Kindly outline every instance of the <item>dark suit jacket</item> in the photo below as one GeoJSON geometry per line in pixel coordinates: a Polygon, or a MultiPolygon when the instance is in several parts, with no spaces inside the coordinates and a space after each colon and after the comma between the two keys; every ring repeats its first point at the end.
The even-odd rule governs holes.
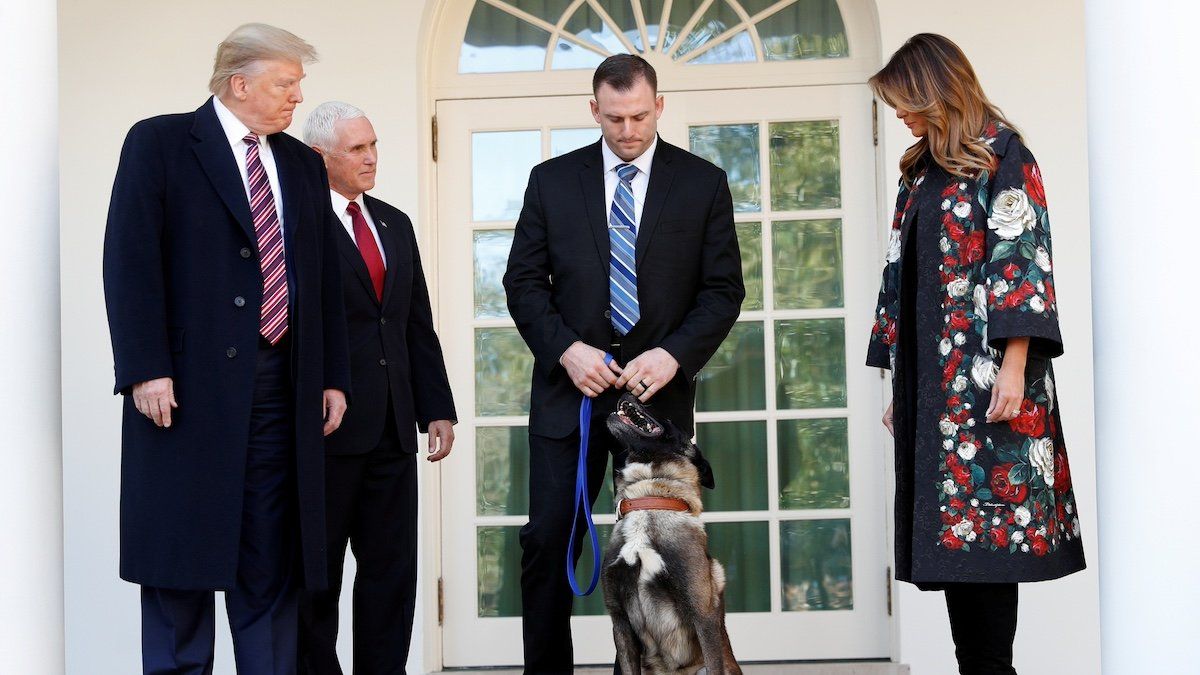
{"type": "Polygon", "coordinates": [[[434,330],[428,292],[412,223],[405,213],[366,194],[363,201],[377,227],[387,263],[382,303],[378,300],[366,266],[356,244],[342,226],[337,237],[341,258],[342,286],[348,326],[355,404],[348,409],[341,427],[325,440],[328,454],[353,454],[369,452],[379,443],[388,415],[393,415],[406,452],[416,452],[418,424],[422,433],[434,419],[457,420],[439,340],[434,330]]]}
{"type": "MultiPolygon", "coordinates": [[[[124,401],[121,482],[121,577],[140,584],[178,589],[221,589],[235,584],[242,516],[242,497],[259,331],[262,279],[248,202],[237,164],[210,100],[194,112],[156,117],[136,123],[126,138],[114,184],[105,235],[103,277],[115,365],[115,391],[127,395],[136,382],[172,376],[178,405],[170,429],[161,429],[135,410],[130,395],[124,401]]],[[[324,516],[323,388],[350,390],[348,353],[335,234],[341,226],[330,213],[326,173],[319,156],[298,140],[281,133],[268,137],[281,184],[286,256],[289,274],[291,355],[294,387],[296,470],[304,580],[313,588],[325,585],[324,516]]]]}
{"type": "MultiPolygon", "coordinates": [[[[653,159],[646,199],[636,241],[636,265],[640,319],[623,341],[621,353],[613,355],[622,366],[647,349],[662,347],[680,363],[679,373],[651,399],[653,410],[691,433],[696,375],[720,345],[737,318],[745,294],[733,216],[732,201],[725,173],[713,164],[659,139],[653,159]]],[[[535,357],[530,418],[530,432],[561,439],[578,427],[580,394],[557,361],[577,339],[606,351],[614,333],[609,316],[609,239],[601,141],[543,163],[532,170],[504,279],[509,309],[520,332],[535,357]]],[[[598,411],[614,409],[616,394],[611,388],[594,403],[598,411]]]]}

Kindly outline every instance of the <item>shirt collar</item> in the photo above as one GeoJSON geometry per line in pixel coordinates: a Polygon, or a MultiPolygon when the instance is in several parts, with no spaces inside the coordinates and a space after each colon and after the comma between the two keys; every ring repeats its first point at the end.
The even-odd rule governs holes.
{"type": "MultiPolygon", "coordinates": [[[[332,208],[339,219],[345,215],[349,204],[351,201],[333,189],[330,189],[331,201],[332,208]]],[[[363,197],[361,194],[352,202],[357,203],[361,211],[366,212],[363,202],[363,197]]]]}
{"type": "MultiPolygon", "coordinates": [[[[212,100],[216,114],[230,145],[235,148],[242,142],[246,135],[252,133],[248,127],[214,95],[212,100]]],[[[262,136],[258,136],[260,145],[263,141],[262,136]]]]}
{"type": "Polygon", "coordinates": [[[631,162],[626,162],[618,157],[611,149],[603,138],[601,144],[604,168],[605,173],[615,170],[618,165],[625,164],[632,164],[643,174],[649,176],[653,158],[657,145],[658,139],[657,134],[654,140],[644,153],[631,162]]]}

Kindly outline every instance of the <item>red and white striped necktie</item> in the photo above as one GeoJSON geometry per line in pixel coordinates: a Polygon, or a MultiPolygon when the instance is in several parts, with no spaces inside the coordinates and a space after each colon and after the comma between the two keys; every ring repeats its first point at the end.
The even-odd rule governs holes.
{"type": "Polygon", "coordinates": [[[260,315],[260,334],[272,345],[276,344],[288,330],[288,287],[282,233],[274,199],[269,180],[259,156],[259,142],[256,134],[250,133],[243,139],[247,145],[246,166],[250,191],[250,209],[256,234],[263,285],[263,291],[260,315]]]}

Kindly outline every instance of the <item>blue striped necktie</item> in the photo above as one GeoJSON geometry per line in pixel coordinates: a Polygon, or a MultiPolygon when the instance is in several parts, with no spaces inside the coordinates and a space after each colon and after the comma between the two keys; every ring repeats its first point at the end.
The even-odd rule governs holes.
{"type": "Polygon", "coordinates": [[[636,233],[635,208],[631,182],[638,172],[638,168],[630,164],[621,164],[616,167],[618,181],[609,216],[610,254],[610,301],[612,325],[620,335],[626,335],[638,321],[640,315],[635,267],[636,233]]]}

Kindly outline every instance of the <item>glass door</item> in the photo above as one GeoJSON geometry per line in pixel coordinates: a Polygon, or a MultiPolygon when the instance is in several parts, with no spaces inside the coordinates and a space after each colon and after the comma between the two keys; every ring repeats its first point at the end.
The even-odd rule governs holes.
{"type": "MultiPolygon", "coordinates": [[[[887,657],[883,456],[872,446],[881,382],[870,370],[858,366],[873,299],[878,255],[874,223],[874,159],[870,123],[870,96],[863,86],[671,93],[659,128],[664,139],[714,161],[729,173],[748,294],[739,322],[700,377],[696,440],[713,465],[719,489],[705,494],[710,550],[727,568],[728,626],[740,661],[887,657]]],[[[442,540],[445,611],[443,650],[446,666],[508,665],[521,663],[518,532],[527,510],[527,420],[532,359],[507,314],[501,280],[530,169],[537,163],[600,138],[583,96],[437,102],[440,136],[438,191],[440,313],[452,384],[460,402],[459,450],[442,468],[442,540]]],[[[574,622],[577,663],[612,662],[611,627],[598,593],[576,604],[574,622]]],[[[611,490],[608,486],[595,507],[603,539],[613,524],[611,490]]],[[[579,573],[591,574],[587,554],[579,573]]]]}

